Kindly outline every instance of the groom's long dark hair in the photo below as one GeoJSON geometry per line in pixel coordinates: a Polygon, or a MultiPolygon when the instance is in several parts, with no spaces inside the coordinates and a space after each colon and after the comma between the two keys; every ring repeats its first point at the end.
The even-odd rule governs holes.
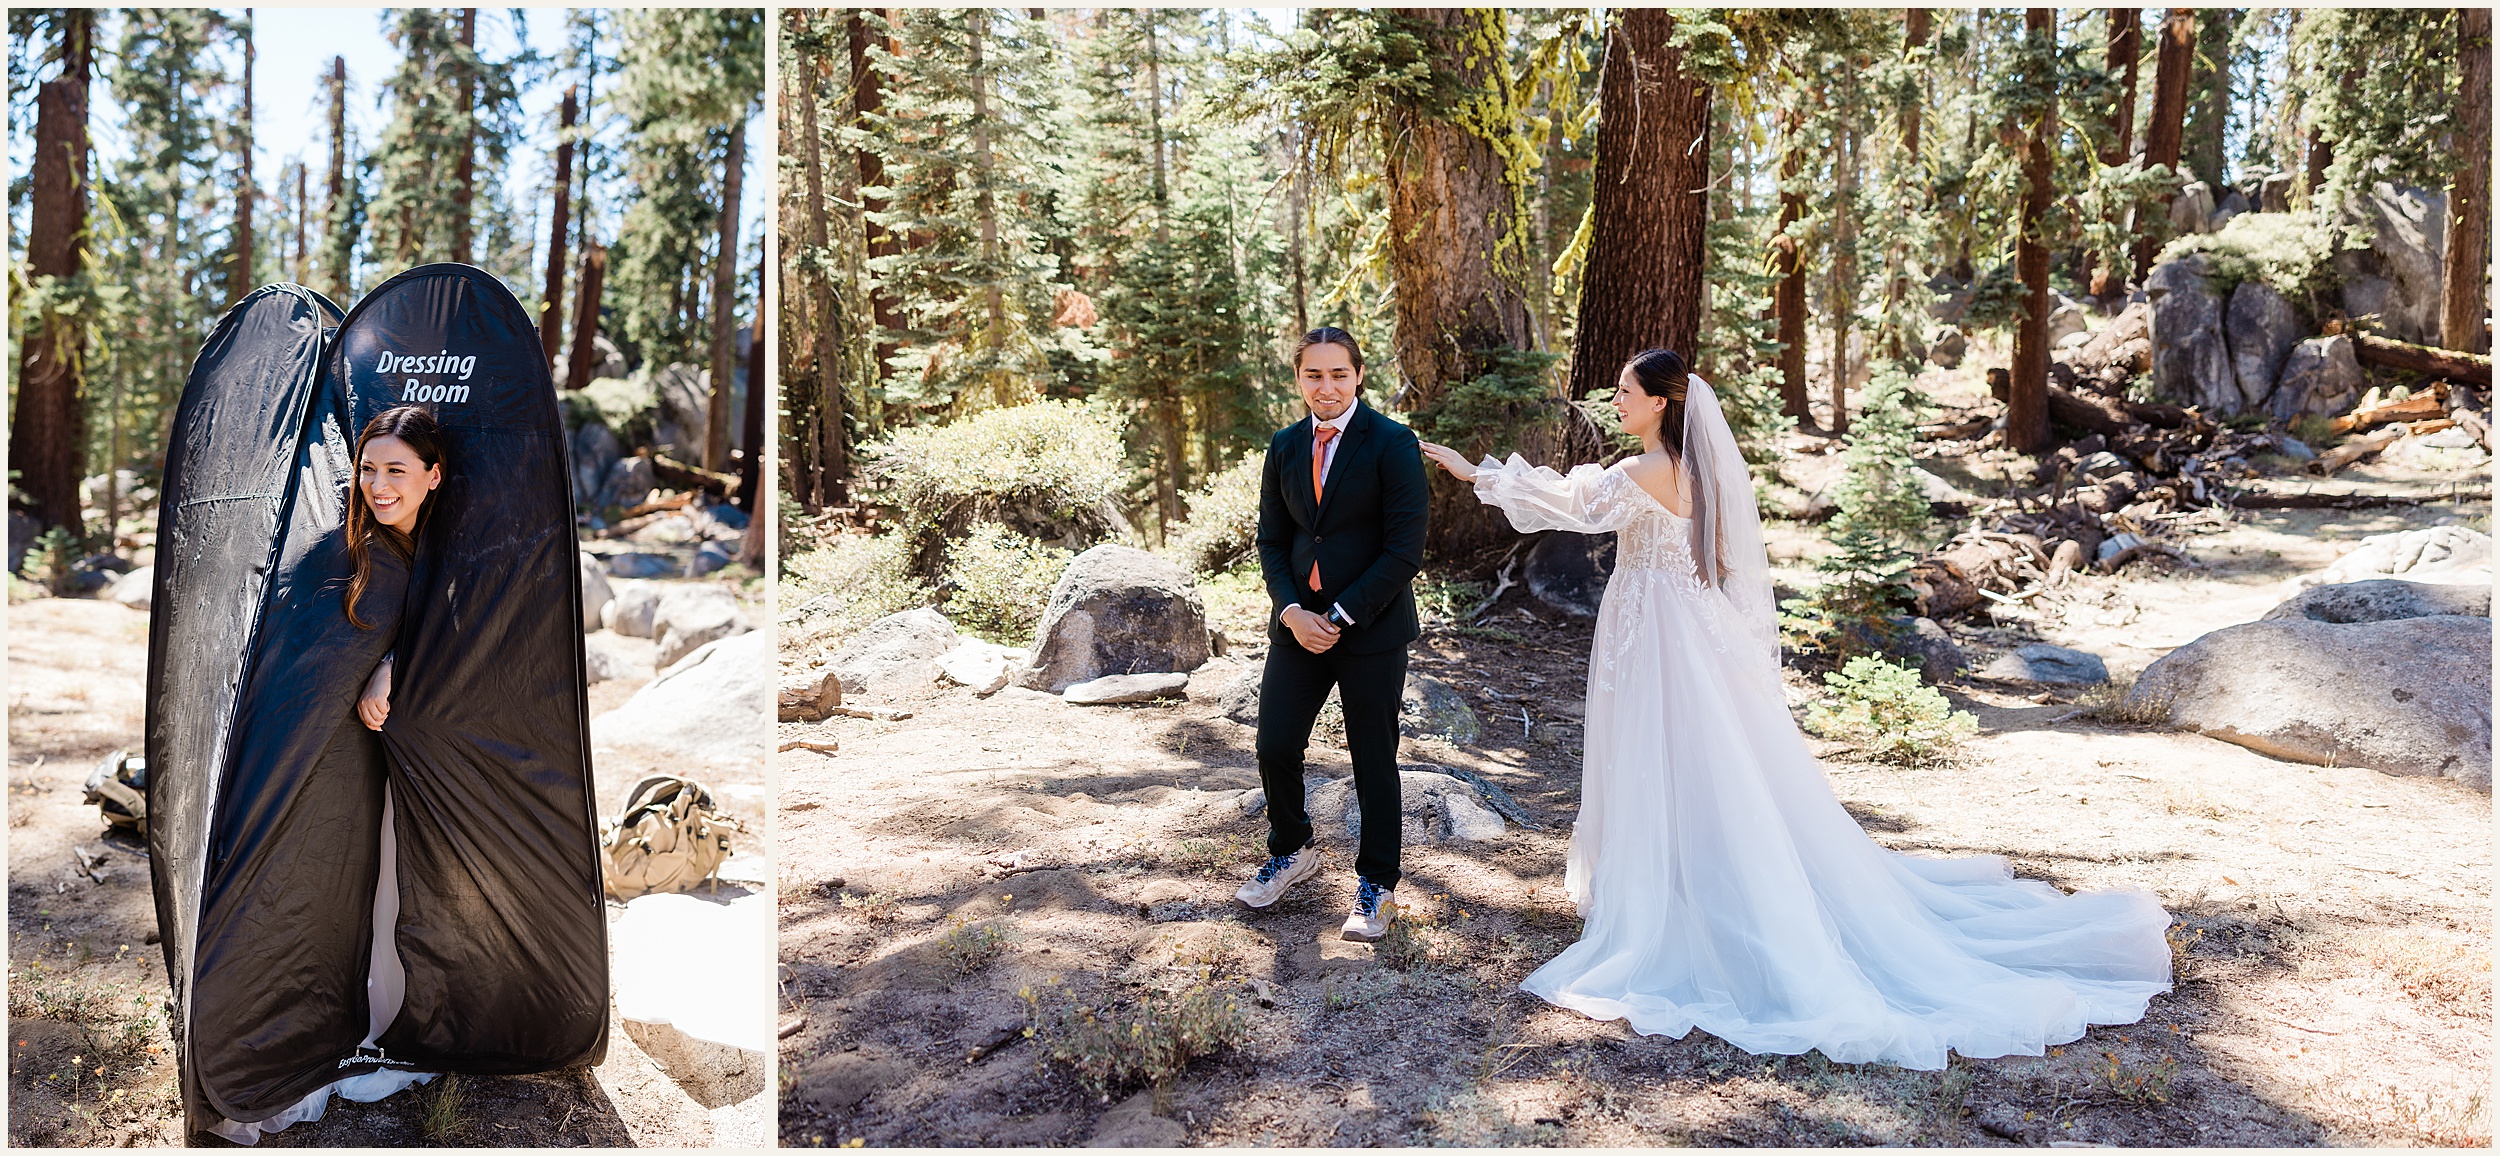
{"type": "Polygon", "coordinates": [[[1685,446],[1686,408],[1690,371],[1682,356],[1670,350],[1660,348],[1641,351],[1625,363],[1644,394],[1665,399],[1668,403],[1661,415],[1659,437],[1675,464],[1686,476],[1693,552],[1697,562],[1708,562],[1717,554],[1718,566],[1704,569],[1704,573],[1723,576],[1729,571],[1724,556],[1724,542],[1712,542],[1716,521],[1704,507],[1704,489],[1689,462],[1685,446]]]}

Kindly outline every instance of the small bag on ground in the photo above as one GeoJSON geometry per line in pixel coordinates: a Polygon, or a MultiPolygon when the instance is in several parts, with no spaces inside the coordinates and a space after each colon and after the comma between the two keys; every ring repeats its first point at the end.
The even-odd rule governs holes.
{"type": "Polygon", "coordinates": [[[116,751],[101,762],[86,780],[84,802],[98,807],[108,827],[129,831],[143,839],[147,836],[147,765],[144,757],[132,756],[126,751],[116,751]]]}
{"type": "Polygon", "coordinates": [[[648,894],[688,891],[712,878],[731,850],[728,831],[744,831],[743,823],[719,810],[705,784],[676,776],[660,775],[643,780],[632,790],[618,819],[604,831],[605,887],[608,897],[622,901],[648,894]]]}

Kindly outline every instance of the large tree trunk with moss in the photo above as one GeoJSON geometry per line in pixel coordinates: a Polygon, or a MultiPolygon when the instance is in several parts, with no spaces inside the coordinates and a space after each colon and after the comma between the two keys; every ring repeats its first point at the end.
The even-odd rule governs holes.
{"type": "MultiPolygon", "coordinates": [[[[2179,168],[2186,104],[2196,42],[2196,10],[2172,7],[2163,22],[2157,51],[2154,101],[2146,125],[2145,166],[2167,166],[2175,172],[2179,168]]],[[[2139,214],[2137,230],[2138,237],[2133,253],[2134,277],[2139,283],[2148,275],[2167,226],[2167,212],[2139,214]]],[[[2159,202],[2166,209],[2172,198],[2165,196],[2159,202]]]]}
{"type": "Polygon", "coordinates": [[[1592,197],[1592,232],[1578,314],[1569,390],[1576,399],[1610,393],[1623,363],[1646,348],[1671,348],[1692,364],[1701,321],[1706,228],[1709,219],[1710,87],[1684,72],[1681,52],[1669,43],[1676,22],[1668,9],[1626,8],[1607,35],[1601,84],[1601,114],[1592,197]]]}
{"type": "MultiPolygon", "coordinates": [[[[45,527],[64,527],[74,534],[84,531],[79,489],[83,477],[88,433],[83,397],[84,320],[49,314],[31,320],[21,341],[16,403],[10,426],[9,461],[17,487],[31,500],[31,515],[45,527]]],[[[61,74],[38,88],[35,153],[30,164],[27,266],[33,278],[75,278],[82,270],[87,242],[85,167],[93,14],[75,8],[62,17],[64,65],[61,74]]],[[[11,557],[6,566],[13,570],[20,560],[11,557]]]]}
{"type": "MultiPolygon", "coordinates": [[[[1525,259],[1524,222],[1517,217],[1501,159],[1488,139],[1411,103],[1402,103],[1385,119],[1381,141],[1389,203],[1390,264],[1396,285],[1394,343],[1399,377],[1391,408],[1429,415],[1459,386],[1498,370],[1502,353],[1531,348],[1530,316],[1516,280],[1496,269],[1497,253],[1516,263],[1525,259]]],[[[1480,42],[1505,43],[1502,12],[1489,9],[1397,9],[1396,18],[1423,38],[1433,71],[1465,91],[1483,93],[1507,84],[1507,61],[1500,51],[1483,51],[1480,42]]],[[[1595,456],[1594,432],[1556,383],[1544,399],[1544,421],[1530,416],[1514,427],[1482,431],[1459,449],[1472,455],[1503,448],[1558,467],[1595,456]]],[[[1435,471],[1427,554],[1433,559],[1469,559],[1515,537],[1500,512],[1477,501],[1471,489],[1435,471]]]]}
{"type": "MultiPolygon", "coordinates": [[[[2009,386],[2006,432],[2007,446],[2023,453],[2041,453],[2049,447],[2047,318],[2050,298],[2049,276],[2050,250],[2041,235],[2054,199],[2052,145],[2058,129],[2052,76],[2036,76],[2029,79],[2048,93],[2041,111],[2029,127],[2023,168],[2026,184],[2017,249],[2017,269],[2025,288],[2025,311],[2017,326],[2009,386]]],[[[2043,37],[2053,46],[2056,33],[2054,8],[2026,9],[2026,38],[2043,37]]]]}
{"type": "Polygon", "coordinates": [[[2449,232],[2445,258],[2441,345],[2477,354],[2489,350],[2487,323],[2491,155],[2491,11],[2487,8],[2457,9],[2458,47],[2458,109],[2456,139],[2463,156],[2448,197],[2449,232]]]}
{"type": "Polygon", "coordinates": [[[1806,366],[1807,316],[1807,292],[1801,240],[1791,233],[1805,216],[1806,206],[1804,191],[1794,186],[1803,168],[1802,116],[1792,110],[1785,118],[1786,130],[1780,174],[1781,185],[1779,231],[1773,242],[1772,266],[1781,276],[1774,289],[1773,307],[1777,322],[1777,337],[1782,344],[1779,387],[1785,414],[1802,422],[1811,422],[1806,366]]]}

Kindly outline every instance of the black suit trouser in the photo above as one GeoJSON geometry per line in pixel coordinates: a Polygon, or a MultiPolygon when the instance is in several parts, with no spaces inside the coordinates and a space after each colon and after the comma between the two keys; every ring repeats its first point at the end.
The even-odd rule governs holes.
{"type": "Polygon", "coordinates": [[[1256,750],[1270,821],[1269,854],[1289,855],[1312,841],[1313,829],[1306,807],[1302,774],[1310,733],[1332,685],[1339,690],[1362,822],[1356,867],[1359,876],[1387,889],[1398,884],[1402,802],[1397,764],[1399,716],[1408,657],[1405,646],[1368,654],[1349,654],[1340,646],[1315,655],[1292,640],[1271,643],[1262,676],[1256,750]]]}

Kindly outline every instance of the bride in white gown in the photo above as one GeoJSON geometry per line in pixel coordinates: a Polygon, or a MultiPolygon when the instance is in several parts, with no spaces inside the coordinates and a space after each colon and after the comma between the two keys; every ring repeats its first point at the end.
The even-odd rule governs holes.
{"type": "Polygon", "coordinates": [[[1587,683],[1582,801],[1567,860],[1566,885],[1585,922],[1581,939],[1523,981],[1523,990],[1600,1019],[1625,1019],[1635,1031],[1680,1037],[1696,1026],[1751,1053],[1800,1054],[1818,1048],[1831,1060],[1943,1069],[1949,1051],[1976,1058],[2029,1054],[2082,1037],[2087,1025],[2133,1023],[2170,983],[2169,915],[2143,890],[2065,894],[2044,883],[2014,878],[2004,857],[1935,858],[1895,853],[1875,844],[1843,809],[1794,725],[1783,698],[1768,560],[1745,466],[1711,390],[1670,351],[1648,350],[1625,366],[1615,398],[1627,432],[1642,436],[1647,453],[1606,468],[1581,464],[1565,475],[1512,458],[1471,467],[1456,451],[1426,443],[1424,451],[1524,531],[1618,532],[1616,560],[1598,618],[1587,683]]]}

